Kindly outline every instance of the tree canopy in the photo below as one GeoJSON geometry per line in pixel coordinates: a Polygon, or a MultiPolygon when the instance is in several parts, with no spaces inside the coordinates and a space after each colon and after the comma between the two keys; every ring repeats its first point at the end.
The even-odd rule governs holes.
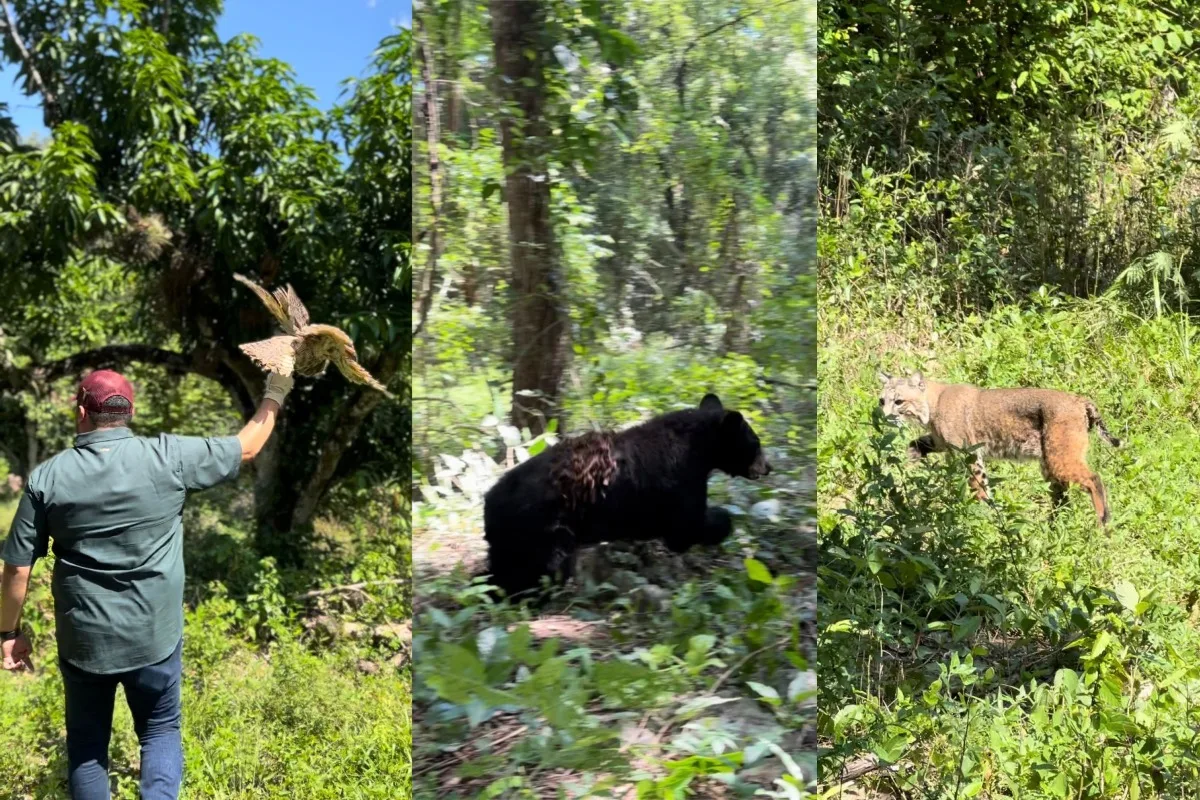
{"type": "MultiPolygon", "coordinates": [[[[343,326],[355,340],[362,363],[403,398],[406,394],[410,334],[403,320],[411,303],[410,228],[411,81],[409,33],[401,30],[381,41],[365,77],[348,81],[340,103],[323,112],[287,64],[257,54],[258,41],[244,34],[222,42],[215,30],[222,3],[211,0],[140,2],[134,0],[4,0],[3,57],[16,64],[25,93],[39,100],[52,137],[42,145],[22,144],[0,108],[0,262],[5,290],[0,296],[0,452],[21,473],[67,439],[70,381],[90,367],[127,366],[147,391],[175,393],[181,419],[144,420],[211,434],[203,425],[250,415],[261,393],[263,375],[236,347],[271,330],[264,308],[230,277],[240,271],[269,286],[292,283],[317,321],[343,326]]],[[[409,425],[406,402],[389,403],[378,393],[331,376],[297,383],[269,453],[255,465],[256,506],[262,547],[292,559],[302,551],[284,534],[305,528],[332,487],[398,479],[407,474],[409,425]]]]}

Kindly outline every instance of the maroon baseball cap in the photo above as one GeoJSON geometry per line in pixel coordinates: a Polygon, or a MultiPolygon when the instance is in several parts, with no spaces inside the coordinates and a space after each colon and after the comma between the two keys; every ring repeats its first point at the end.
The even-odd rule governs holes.
{"type": "Polygon", "coordinates": [[[128,403],[128,413],[133,414],[134,390],[130,382],[117,372],[109,370],[96,370],[84,377],[79,386],[77,394],[77,403],[88,411],[96,413],[120,413],[125,411],[124,407],[118,408],[103,408],[110,399],[117,397],[124,398],[128,403]]]}

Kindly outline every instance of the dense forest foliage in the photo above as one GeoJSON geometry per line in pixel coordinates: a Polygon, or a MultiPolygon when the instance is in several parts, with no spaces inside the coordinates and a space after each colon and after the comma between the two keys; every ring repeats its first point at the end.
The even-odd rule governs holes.
{"type": "Polygon", "coordinates": [[[819,437],[819,617],[821,773],[828,790],[851,796],[1086,798],[1185,797],[1200,784],[1200,751],[1195,743],[1197,671],[1196,546],[1196,334],[1192,302],[1199,283],[1200,166],[1196,122],[1200,10],[1192,2],[985,3],[911,2],[887,5],[823,1],[820,6],[819,437]],[[1066,508],[1052,516],[1048,488],[1035,465],[990,460],[995,502],[977,503],[967,488],[966,459],[942,455],[911,465],[904,450],[913,436],[880,418],[878,373],[919,369],[932,379],[994,387],[1039,386],[1087,395],[1126,444],[1114,451],[1096,437],[1088,459],[1107,485],[1115,521],[1100,531],[1084,494],[1073,490],[1066,508]]]}
{"type": "Polygon", "coordinates": [[[414,561],[418,590],[415,708],[420,733],[415,762],[418,797],[542,797],[557,787],[573,796],[674,797],[714,791],[715,781],[742,792],[794,798],[816,777],[812,737],[812,533],[815,348],[815,8],[810,2],[484,2],[433,0],[415,9],[417,82],[414,349],[414,561]],[[738,515],[735,536],[720,550],[673,556],[661,548],[600,547],[582,554],[578,579],[541,609],[488,601],[469,575],[483,565],[482,494],[503,471],[566,435],[638,422],[660,413],[695,406],[709,390],[746,415],[760,435],[776,469],[764,482],[717,479],[709,502],[729,504],[738,515]]]}
{"type": "MultiPolygon", "coordinates": [[[[222,4],[214,0],[144,2],[5,0],[0,24],[3,58],[17,68],[21,87],[42,109],[48,140],[24,138],[0,108],[0,472],[10,476],[0,513],[6,531],[24,475],[73,440],[73,390],[82,373],[98,366],[124,370],[138,388],[135,434],[232,435],[257,406],[265,377],[236,347],[269,334],[274,326],[259,300],[231,278],[238,271],[272,288],[291,283],[317,321],[340,325],[354,338],[361,361],[403,401],[348,383],[334,370],[319,379],[298,379],[267,449],[233,486],[191,498],[185,522],[188,567],[185,738],[190,796],[259,797],[334,797],[354,786],[359,797],[393,797],[409,778],[408,680],[405,666],[409,586],[408,502],[410,333],[411,129],[410,35],[399,30],[363,56],[367,70],[326,113],[286,63],[260,56],[252,35],[221,40],[215,31],[222,4]]],[[[65,797],[60,677],[52,665],[28,679],[0,680],[5,734],[0,760],[18,796],[65,797]]],[[[53,665],[53,615],[48,589],[50,563],[41,563],[25,621],[35,634],[35,662],[53,665]]],[[[134,797],[136,753],[124,718],[113,757],[118,797],[134,797]]]]}

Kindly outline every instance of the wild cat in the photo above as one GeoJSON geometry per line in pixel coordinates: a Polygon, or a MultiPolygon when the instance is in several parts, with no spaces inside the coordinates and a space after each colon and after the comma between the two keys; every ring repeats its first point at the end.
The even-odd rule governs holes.
{"type": "Polygon", "coordinates": [[[1100,477],[1089,468],[1086,459],[1090,430],[1095,427],[1103,440],[1117,448],[1121,441],[1110,435],[1093,401],[1061,391],[1032,388],[986,389],[964,384],[946,384],[928,380],[919,372],[906,377],[879,376],[884,385],[879,400],[883,414],[891,420],[906,420],[920,424],[929,432],[910,443],[910,453],[919,458],[931,452],[943,452],[950,446],[964,449],[980,445],[971,468],[970,484],[980,500],[988,499],[987,480],[983,462],[984,455],[1010,459],[1040,459],[1043,475],[1050,484],[1052,502],[1056,509],[1065,502],[1068,484],[1077,484],[1089,493],[1100,523],[1105,526],[1111,518],[1106,492],[1100,477]]]}

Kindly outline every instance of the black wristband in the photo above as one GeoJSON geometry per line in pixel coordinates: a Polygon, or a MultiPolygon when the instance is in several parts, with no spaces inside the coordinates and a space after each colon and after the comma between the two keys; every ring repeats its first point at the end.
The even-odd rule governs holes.
{"type": "Polygon", "coordinates": [[[0,642],[13,640],[19,637],[20,633],[20,627],[11,631],[0,631],[0,642]]]}

